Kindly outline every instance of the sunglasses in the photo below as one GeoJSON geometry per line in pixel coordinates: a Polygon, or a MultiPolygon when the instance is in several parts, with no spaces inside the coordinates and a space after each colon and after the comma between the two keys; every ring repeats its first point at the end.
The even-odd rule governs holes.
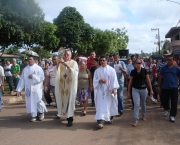
{"type": "Polygon", "coordinates": [[[99,60],[102,62],[107,61],[105,60],[99,60]]]}
{"type": "Polygon", "coordinates": [[[135,63],[138,64],[140,65],[142,63],[138,62],[140,63],[135,63]]]}

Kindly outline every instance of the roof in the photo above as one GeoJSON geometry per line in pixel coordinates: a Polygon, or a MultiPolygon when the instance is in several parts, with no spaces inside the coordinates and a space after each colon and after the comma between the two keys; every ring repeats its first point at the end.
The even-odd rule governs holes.
{"type": "Polygon", "coordinates": [[[165,36],[165,38],[171,38],[172,35],[178,31],[180,31],[180,27],[172,27],[165,36]]]}
{"type": "Polygon", "coordinates": [[[8,54],[2,53],[4,54],[0,53],[0,58],[19,58],[19,56],[18,55],[8,54]]]}

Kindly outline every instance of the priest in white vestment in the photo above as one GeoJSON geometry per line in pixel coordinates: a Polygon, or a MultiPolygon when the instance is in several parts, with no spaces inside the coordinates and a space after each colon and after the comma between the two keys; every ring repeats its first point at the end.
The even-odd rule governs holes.
{"type": "Polygon", "coordinates": [[[25,93],[26,109],[27,113],[31,113],[32,119],[29,121],[33,122],[37,120],[38,118],[41,122],[44,118],[44,112],[47,112],[46,106],[42,100],[42,91],[43,87],[44,73],[41,67],[36,64],[35,65],[35,60],[33,56],[29,56],[28,59],[29,65],[28,65],[24,68],[19,82],[16,90],[17,92],[17,96],[20,96],[20,92],[25,88],[25,93]]]}
{"type": "Polygon", "coordinates": [[[117,90],[119,87],[119,86],[115,70],[111,67],[108,65],[107,58],[103,56],[101,58],[100,56],[101,67],[95,70],[93,82],[95,96],[94,100],[95,100],[96,111],[95,120],[97,120],[99,129],[100,128],[103,128],[104,124],[104,121],[106,121],[110,123],[113,123],[113,116],[119,115],[118,114],[118,105],[117,94],[117,90]]]}
{"type": "Polygon", "coordinates": [[[68,123],[67,125],[68,127],[72,126],[73,119],[75,108],[75,102],[77,91],[77,85],[78,71],[79,71],[77,62],[71,59],[71,57],[72,55],[70,50],[65,50],[64,57],[60,59],[59,64],[57,67],[55,74],[55,94],[57,106],[58,115],[56,116],[61,117],[63,114],[67,119],[68,123]]]}

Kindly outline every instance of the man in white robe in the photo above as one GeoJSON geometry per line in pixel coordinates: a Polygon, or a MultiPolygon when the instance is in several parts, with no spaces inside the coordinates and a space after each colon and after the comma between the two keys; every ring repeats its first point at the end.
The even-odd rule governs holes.
{"type": "Polygon", "coordinates": [[[28,59],[29,65],[28,65],[24,68],[19,82],[16,90],[17,92],[17,96],[20,96],[20,92],[25,88],[25,93],[26,109],[27,113],[31,113],[32,119],[29,121],[33,122],[37,120],[38,118],[41,122],[44,118],[44,112],[47,112],[46,106],[42,100],[42,91],[43,87],[44,73],[41,67],[36,64],[34,58],[31,56],[29,56],[28,59]]]}
{"type": "Polygon", "coordinates": [[[72,126],[73,119],[75,108],[75,100],[77,92],[77,86],[78,70],[79,72],[78,66],[76,61],[72,60],[71,59],[71,51],[69,50],[65,50],[64,57],[60,59],[59,64],[57,67],[55,74],[55,94],[57,106],[58,115],[56,116],[60,117],[63,115],[65,115],[67,119],[68,123],[67,125],[68,127],[72,126]]]}
{"type": "Polygon", "coordinates": [[[119,87],[119,85],[117,79],[116,73],[114,69],[108,65],[107,58],[103,56],[101,58],[100,56],[101,67],[97,68],[94,75],[93,83],[95,95],[94,101],[95,100],[96,111],[95,120],[97,120],[99,129],[100,128],[103,128],[104,124],[104,121],[108,121],[109,123],[113,123],[113,116],[119,115],[118,114],[118,105],[117,94],[117,90],[119,87]]]}

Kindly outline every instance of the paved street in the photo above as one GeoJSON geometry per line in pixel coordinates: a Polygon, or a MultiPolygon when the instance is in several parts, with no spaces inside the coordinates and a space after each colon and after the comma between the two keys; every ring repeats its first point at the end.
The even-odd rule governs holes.
{"type": "Polygon", "coordinates": [[[159,108],[159,104],[153,104],[148,98],[147,105],[147,122],[139,121],[138,127],[132,127],[130,123],[133,123],[133,112],[130,108],[131,104],[125,100],[125,110],[124,114],[120,117],[115,117],[114,124],[110,125],[106,124],[102,130],[98,130],[97,127],[96,121],[94,121],[95,107],[88,107],[88,116],[81,116],[82,107],[77,107],[75,114],[74,120],[74,124],[71,128],[66,127],[66,121],[62,119],[60,120],[56,119],[55,115],[56,111],[55,107],[48,107],[49,112],[45,114],[45,120],[41,122],[39,121],[32,123],[28,122],[31,116],[25,112],[25,105],[23,100],[8,104],[3,105],[3,109],[0,113],[0,145],[93,145],[157,145],[179,145],[180,139],[180,111],[178,107],[178,115],[176,118],[176,123],[169,123],[168,117],[164,117],[162,108],[159,108]]]}

